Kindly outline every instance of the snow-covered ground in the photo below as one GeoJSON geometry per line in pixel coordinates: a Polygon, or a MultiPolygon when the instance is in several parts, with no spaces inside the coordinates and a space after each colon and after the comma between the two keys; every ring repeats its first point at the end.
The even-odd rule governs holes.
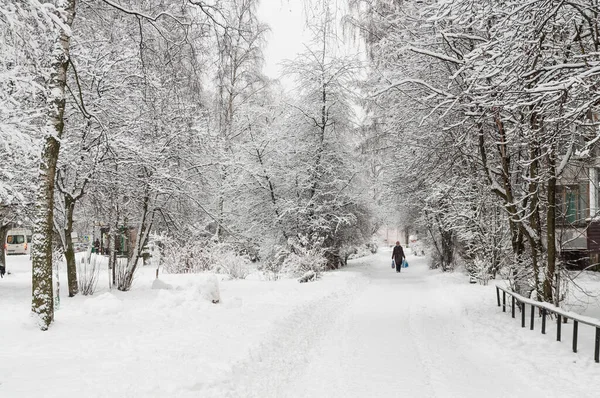
{"type": "MultiPolygon", "coordinates": [[[[390,269],[390,249],[382,249],[378,254],[352,261],[350,267],[327,274],[317,283],[299,284],[296,280],[264,281],[258,279],[220,282],[221,304],[212,304],[202,296],[204,276],[192,275],[161,275],[161,279],[176,287],[172,290],[151,290],[155,269],[142,269],[131,292],[106,291],[106,275],[102,275],[98,292],[92,297],[67,298],[64,290],[55,323],[47,333],[37,330],[28,315],[30,300],[30,265],[27,256],[8,257],[11,274],[0,281],[0,397],[483,397],[597,397],[600,380],[600,365],[593,362],[593,329],[580,324],[579,353],[570,351],[571,323],[563,327],[563,343],[556,343],[551,322],[546,335],[520,328],[520,321],[498,309],[493,286],[468,285],[468,279],[459,273],[445,274],[428,270],[424,257],[409,257],[410,267],[399,274],[390,269]]],[[[598,282],[593,275],[583,281],[590,286],[598,282]]],[[[588,307],[588,316],[597,312],[597,307],[588,307]]]]}

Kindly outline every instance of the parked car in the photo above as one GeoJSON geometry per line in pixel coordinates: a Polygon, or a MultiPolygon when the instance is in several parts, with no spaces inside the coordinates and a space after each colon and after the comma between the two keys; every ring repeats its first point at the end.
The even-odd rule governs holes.
{"type": "Polygon", "coordinates": [[[5,243],[4,247],[7,255],[22,254],[30,254],[31,238],[32,234],[30,230],[19,228],[17,229],[12,229],[7,232],[5,243]]]}

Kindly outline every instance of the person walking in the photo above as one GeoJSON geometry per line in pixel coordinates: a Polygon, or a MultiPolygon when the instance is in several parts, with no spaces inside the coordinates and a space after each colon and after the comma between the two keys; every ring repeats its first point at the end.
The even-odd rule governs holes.
{"type": "Polygon", "coordinates": [[[401,272],[402,264],[404,258],[405,260],[405,255],[402,246],[401,246],[399,241],[397,241],[392,253],[392,258],[395,262],[396,268],[396,272],[401,272]]]}

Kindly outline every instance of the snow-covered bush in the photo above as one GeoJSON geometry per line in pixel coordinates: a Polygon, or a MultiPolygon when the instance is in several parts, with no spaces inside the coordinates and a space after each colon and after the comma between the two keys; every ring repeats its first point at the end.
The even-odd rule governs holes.
{"type": "Polygon", "coordinates": [[[492,276],[490,268],[491,266],[490,262],[480,258],[476,258],[471,261],[465,262],[465,267],[470,277],[474,279],[483,285],[487,285],[492,276]]]}
{"type": "MultiPolygon", "coordinates": [[[[511,290],[525,297],[531,297],[533,292],[535,291],[535,280],[533,271],[531,266],[524,266],[515,262],[506,267],[506,271],[505,275],[508,280],[511,290]]],[[[526,259],[523,264],[527,264],[526,259]]]]}
{"type": "Polygon", "coordinates": [[[290,253],[288,249],[276,244],[271,245],[265,245],[265,246],[260,253],[260,262],[257,269],[262,272],[263,276],[268,280],[278,280],[281,275],[283,265],[286,258],[290,253]]]}
{"type": "Polygon", "coordinates": [[[303,276],[299,278],[299,282],[302,283],[304,283],[316,280],[317,276],[317,275],[314,271],[310,270],[311,271],[307,271],[303,276]]]}
{"type": "Polygon", "coordinates": [[[162,248],[161,258],[164,271],[168,273],[196,273],[211,270],[210,264],[206,259],[204,252],[204,246],[199,242],[194,240],[180,243],[175,239],[168,237],[163,237],[161,242],[162,248]]]}
{"type": "Polygon", "coordinates": [[[94,254],[89,256],[83,256],[78,264],[77,268],[78,284],[80,293],[84,295],[93,295],[97,287],[99,272],[99,265],[98,256],[94,254]]]}
{"type": "Polygon", "coordinates": [[[372,254],[376,254],[378,250],[378,245],[376,242],[372,241],[366,245],[371,253],[372,254]]]}
{"type": "Polygon", "coordinates": [[[225,243],[215,243],[209,240],[191,240],[182,244],[171,238],[162,238],[162,259],[164,271],[168,273],[195,273],[211,271],[228,275],[235,279],[245,279],[250,272],[251,268],[249,256],[244,255],[239,255],[233,244],[225,243]]]}
{"type": "Polygon", "coordinates": [[[311,271],[315,273],[315,279],[319,277],[321,273],[325,270],[328,260],[324,255],[323,251],[318,249],[308,249],[300,250],[296,249],[296,253],[292,253],[286,257],[283,263],[282,268],[285,272],[297,276],[305,275],[307,272],[311,271]]]}
{"type": "Polygon", "coordinates": [[[357,247],[353,247],[349,248],[343,247],[341,251],[345,249],[344,253],[347,255],[346,260],[351,259],[359,258],[371,255],[377,253],[378,247],[377,243],[374,242],[370,242],[363,245],[357,247]]]}
{"type": "Polygon", "coordinates": [[[416,256],[421,256],[425,255],[425,245],[423,241],[421,240],[411,240],[409,244],[409,250],[410,248],[412,254],[416,256]]]}
{"type": "Polygon", "coordinates": [[[129,291],[134,283],[135,273],[128,270],[128,259],[124,257],[118,257],[114,265],[116,269],[115,270],[116,286],[118,290],[123,291],[129,291]]]}
{"type": "MultiPolygon", "coordinates": [[[[347,263],[348,259],[352,258],[356,258],[355,256],[359,253],[359,249],[357,247],[348,245],[344,245],[339,249],[338,254],[339,258],[342,260],[342,265],[347,265],[347,263]]],[[[365,251],[361,251],[362,254],[365,251]]]]}
{"type": "Polygon", "coordinates": [[[239,256],[229,250],[219,250],[220,254],[219,256],[214,257],[213,262],[217,265],[216,270],[220,271],[220,273],[225,273],[234,279],[245,279],[249,275],[251,267],[250,264],[250,259],[246,256],[239,256]]]}

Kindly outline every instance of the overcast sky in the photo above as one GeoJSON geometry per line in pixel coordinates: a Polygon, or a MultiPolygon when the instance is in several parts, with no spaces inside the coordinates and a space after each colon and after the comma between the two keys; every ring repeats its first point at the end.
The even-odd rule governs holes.
{"type": "MultiPolygon", "coordinates": [[[[304,0],[260,0],[258,14],[261,21],[266,23],[270,26],[271,30],[267,36],[267,45],[265,49],[265,59],[266,63],[264,72],[268,77],[279,78],[281,73],[280,62],[287,59],[294,59],[297,54],[305,50],[304,44],[310,42],[311,36],[305,25],[306,20],[304,0]]],[[[362,50],[363,45],[345,39],[346,43],[337,48],[339,52],[347,54],[355,54],[362,50]]],[[[339,0],[330,0],[330,4],[337,20],[340,21],[345,12],[344,2],[339,0]]],[[[337,36],[342,37],[340,29],[337,36]]]]}
{"type": "Polygon", "coordinates": [[[279,77],[281,71],[278,63],[286,59],[293,59],[295,55],[303,50],[303,42],[308,38],[305,32],[304,26],[305,18],[303,14],[303,6],[301,0],[261,0],[258,13],[261,20],[270,25],[271,31],[267,37],[267,46],[265,50],[266,63],[264,72],[270,77],[275,78],[279,77]]]}

